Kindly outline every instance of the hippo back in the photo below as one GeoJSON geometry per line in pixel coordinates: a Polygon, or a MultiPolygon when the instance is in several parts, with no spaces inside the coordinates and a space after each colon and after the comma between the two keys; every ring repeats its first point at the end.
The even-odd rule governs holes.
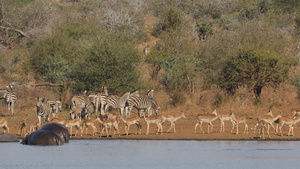
{"type": "Polygon", "coordinates": [[[68,130],[63,124],[55,123],[50,123],[45,125],[40,129],[43,130],[49,130],[54,132],[58,134],[66,144],[67,143],[69,142],[70,135],[68,130]]]}
{"type": "Polygon", "coordinates": [[[29,145],[63,145],[64,143],[64,142],[60,136],[56,133],[52,131],[48,130],[38,130],[31,134],[26,136],[23,141],[22,144],[29,145]]]}

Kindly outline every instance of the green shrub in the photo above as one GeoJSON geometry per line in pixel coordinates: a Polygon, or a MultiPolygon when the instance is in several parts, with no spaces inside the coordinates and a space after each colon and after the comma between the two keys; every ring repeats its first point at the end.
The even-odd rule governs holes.
{"type": "Polygon", "coordinates": [[[288,73],[291,65],[283,60],[280,60],[277,54],[264,50],[251,49],[249,50],[240,50],[238,56],[235,56],[228,60],[219,75],[218,82],[217,82],[219,86],[225,89],[229,92],[233,93],[238,87],[242,86],[246,86],[250,88],[255,94],[258,98],[261,93],[262,88],[269,85],[272,86],[276,86],[280,83],[284,81],[288,78],[288,73]]]}
{"type": "Polygon", "coordinates": [[[168,10],[161,20],[156,26],[152,32],[152,35],[157,36],[163,32],[164,31],[176,30],[181,27],[182,23],[182,15],[181,11],[176,8],[170,8],[172,9],[168,10]]]}

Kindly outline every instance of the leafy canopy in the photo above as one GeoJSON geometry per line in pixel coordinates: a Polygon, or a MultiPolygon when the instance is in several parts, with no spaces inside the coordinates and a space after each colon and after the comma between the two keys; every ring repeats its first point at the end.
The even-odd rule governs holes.
{"type": "Polygon", "coordinates": [[[274,53],[270,52],[266,50],[250,49],[251,50],[240,50],[239,54],[235,57],[233,57],[226,62],[224,67],[220,73],[218,79],[218,85],[223,88],[230,92],[234,92],[235,89],[241,86],[246,86],[250,88],[254,92],[257,97],[260,95],[262,88],[269,85],[276,86],[288,78],[288,74],[290,66],[290,64],[288,64],[279,59],[279,57],[274,53]]]}

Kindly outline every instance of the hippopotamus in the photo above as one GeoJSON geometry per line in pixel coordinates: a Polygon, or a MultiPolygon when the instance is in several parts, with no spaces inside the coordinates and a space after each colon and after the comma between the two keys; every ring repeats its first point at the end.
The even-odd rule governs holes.
{"type": "Polygon", "coordinates": [[[19,140],[15,135],[8,133],[4,133],[0,132],[0,142],[19,142],[19,140]]]}
{"type": "Polygon", "coordinates": [[[58,134],[66,144],[67,143],[69,142],[70,135],[68,130],[63,124],[55,123],[50,123],[45,125],[40,129],[43,130],[49,130],[54,132],[58,134]]]}
{"type": "Polygon", "coordinates": [[[22,144],[29,145],[63,145],[64,143],[64,142],[60,136],[56,133],[52,131],[48,130],[38,130],[31,134],[26,136],[23,141],[22,144]]]}

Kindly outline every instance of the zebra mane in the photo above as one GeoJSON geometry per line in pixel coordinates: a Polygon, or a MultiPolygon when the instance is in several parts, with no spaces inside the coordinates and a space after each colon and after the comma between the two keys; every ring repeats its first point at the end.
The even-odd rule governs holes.
{"type": "Polygon", "coordinates": [[[131,97],[135,97],[133,96],[140,97],[139,91],[136,91],[132,93],[128,96],[131,97]]]}
{"type": "Polygon", "coordinates": [[[154,90],[153,89],[149,89],[147,93],[147,96],[151,99],[153,99],[153,94],[154,90]]]}
{"type": "Polygon", "coordinates": [[[127,92],[123,94],[120,98],[129,98],[130,94],[130,92],[127,92]]]}

